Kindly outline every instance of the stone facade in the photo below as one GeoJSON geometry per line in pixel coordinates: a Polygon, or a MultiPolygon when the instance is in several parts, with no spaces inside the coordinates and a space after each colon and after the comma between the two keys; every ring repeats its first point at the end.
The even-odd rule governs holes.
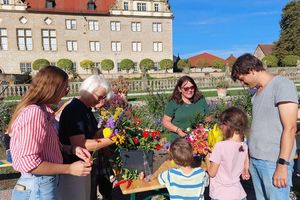
{"type": "MultiPolygon", "coordinates": [[[[137,65],[136,72],[140,71],[138,65],[141,60],[148,57],[157,63],[161,60],[167,58],[172,59],[173,55],[172,42],[172,23],[173,17],[166,0],[150,0],[145,1],[147,11],[137,11],[137,6],[136,1],[126,1],[129,7],[124,12],[124,0],[115,1],[115,4],[107,15],[92,13],[84,13],[86,14],[63,12],[40,12],[0,9],[0,31],[6,30],[0,34],[0,45],[3,45],[3,38],[7,40],[7,49],[0,48],[0,70],[4,73],[20,73],[29,70],[31,64],[35,59],[44,58],[55,64],[60,58],[67,58],[76,63],[76,69],[79,74],[85,74],[90,73],[80,67],[80,61],[87,59],[94,61],[96,66],[100,66],[100,62],[104,59],[110,59],[114,61],[116,67],[109,73],[120,73],[126,74],[125,71],[119,72],[117,67],[121,60],[125,58],[132,59],[137,65]],[[154,2],[159,5],[159,11],[154,11],[154,2]],[[52,43],[50,45],[46,44],[43,40],[48,42],[52,43]],[[52,38],[46,35],[52,33],[52,38]],[[52,44],[53,49],[48,51],[52,44]]],[[[0,0],[1,4],[0,8],[3,8],[3,0],[0,0]]]]}

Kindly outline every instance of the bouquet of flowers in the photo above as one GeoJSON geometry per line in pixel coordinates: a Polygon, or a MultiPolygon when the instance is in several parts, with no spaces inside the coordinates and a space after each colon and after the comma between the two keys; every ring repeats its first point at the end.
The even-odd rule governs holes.
{"type": "Polygon", "coordinates": [[[207,139],[208,139],[208,132],[209,130],[205,128],[203,124],[198,124],[195,129],[187,129],[188,136],[187,137],[188,142],[192,145],[194,155],[206,156],[210,151],[210,150],[207,139]]]}

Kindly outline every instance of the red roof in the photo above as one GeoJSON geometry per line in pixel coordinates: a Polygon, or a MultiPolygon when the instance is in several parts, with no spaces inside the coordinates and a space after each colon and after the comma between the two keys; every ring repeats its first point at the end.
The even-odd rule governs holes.
{"type": "Polygon", "coordinates": [[[231,61],[235,61],[237,59],[234,55],[233,57],[233,54],[232,54],[225,60],[229,62],[231,61]]]}
{"type": "Polygon", "coordinates": [[[207,53],[203,53],[201,54],[200,54],[193,56],[189,58],[188,59],[193,67],[197,66],[198,61],[202,59],[202,60],[206,60],[206,62],[210,65],[212,65],[215,60],[220,60],[224,62],[226,65],[227,61],[221,58],[211,54],[207,53]]]}
{"type": "Polygon", "coordinates": [[[270,55],[272,52],[274,45],[272,44],[258,44],[258,47],[261,49],[265,56],[268,55],[270,55]]]}
{"type": "Polygon", "coordinates": [[[88,0],[56,0],[55,3],[55,7],[53,8],[46,8],[46,1],[44,0],[28,0],[26,1],[28,6],[27,11],[52,12],[73,13],[81,13],[102,14],[107,14],[109,13],[109,9],[114,5],[116,0],[95,0],[96,9],[95,10],[91,10],[87,9],[88,5],[87,7],[88,0]]]}

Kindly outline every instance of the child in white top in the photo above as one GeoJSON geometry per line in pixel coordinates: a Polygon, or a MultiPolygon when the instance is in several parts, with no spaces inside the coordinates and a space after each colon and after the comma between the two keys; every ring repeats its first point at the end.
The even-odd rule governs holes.
{"type": "Polygon", "coordinates": [[[170,156],[178,167],[179,168],[173,168],[169,170],[165,171],[159,175],[158,179],[160,184],[166,186],[168,190],[169,194],[171,200],[178,200],[178,199],[182,200],[186,199],[197,200],[204,200],[204,190],[208,183],[208,178],[207,174],[204,169],[200,167],[192,168],[193,159],[193,154],[192,147],[185,138],[178,138],[170,145],[170,156]]]}
{"type": "Polygon", "coordinates": [[[226,110],[220,115],[220,119],[221,129],[224,135],[224,141],[216,143],[216,144],[211,155],[206,157],[206,161],[210,178],[210,189],[209,194],[212,199],[223,200],[237,200],[246,199],[246,194],[240,182],[240,178],[241,174],[244,180],[248,180],[250,177],[249,170],[248,146],[244,143],[245,132],[247,127],[248,120],[246,114],[238,108],[232,107],[226,110]]]}

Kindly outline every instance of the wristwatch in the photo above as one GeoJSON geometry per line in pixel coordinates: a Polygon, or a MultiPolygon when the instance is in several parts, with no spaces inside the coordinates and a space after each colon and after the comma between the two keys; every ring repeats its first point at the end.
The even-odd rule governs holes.
{"type": "Polygon", "coordinates": [[[282,158],[279,158],[277,161],[278,164],[285,165],[289,165],[289,162],[282,158]]]}

